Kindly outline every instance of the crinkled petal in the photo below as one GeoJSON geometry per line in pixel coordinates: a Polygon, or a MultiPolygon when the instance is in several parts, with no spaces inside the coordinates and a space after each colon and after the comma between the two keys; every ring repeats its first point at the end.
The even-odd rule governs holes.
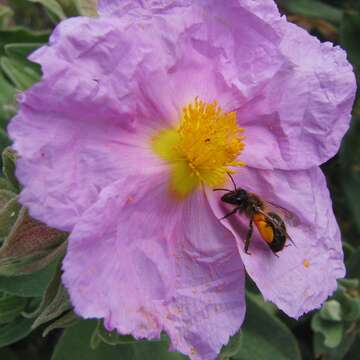
{"type": "Polygon", "coordinates": [[[233,237],[215,218],[208,204],[204,192],[199,192],[183,204],[170,198],[163,174],[151,176],[139,176],[120,181],[104,189],[95,205],[90,208],[76,225],[70,237],[68,251],[63,264],[64,273],[63,280],[70,293],[71,299],[77,313],[86,318],[105,318],[107,329],[115,329],[122,334],[132,334],[138,338],[157,338],[164,329],[170,337],[172,348],[187,354],[193,359],[215,359],[221,347],[241,326],[244,316],[244,271],[233,237]]]}
{"type": "Polygon", "coordinates": [[[122,169],[126,169],[134,157],[152,167],[157,165],[147,150],[152,131],[177,123],[182,107],[198,96],[207,101],[217,100],[226,112],[237,109],[240,123],[247,128],[247,148],[242,160],[256,168],[306,168],[325,160],[334,154],[347,127],[354,91],[354,77],[342,51],[327,44],[321,44],[303,31],[281,20],[274,9],[269,9],[269,2],[255,6],[253,2],[229,0],[225,6],[216,0],[178,7],[176,1],[165,11],[161,11],[162,2],[147,3],[149,8],[160,7],[156,16],[131,16],[91,19],[79,17],[62,22],[53,33],[49,45],[38,50],[30,59],[41,63],[44,73],[43,80],[19,97],[21,104],[19,114],[11,123],[9,131],[21,159],[18,166],[18,176],[25,188],[20,199],[30,210],[34,217],[63,230],[70,230],[83,211],[95,201],[100,190],[123,175],[122,169]],[[129,151],[128,138],[137,145],[135,151],[129,151]],[[125,143],[127,147],[108,146],[114,142],[118,145],[125,143]],[[297,52],[293,51],[292,43],[297,43],[297,52]]]}
{"type": "MultiPolygon", "coordinates": [[[[190,0],[145,0],[147,1],[139,0],[99,0],[98,7],[100,15],[108,16],[112,15],[121,16],[129,12],[136,10],[145,13],[160,13],[175,7],[188,7],[194,2],[190,0]]],[[[253,12],[262,13],[268,17],[272,17],[279,14],[276,5],[273,0],[262,0],[261,2],[245,0],[236,0],[241,6],[253,12]]],[[[223,3],[223,0],[198,0],[197,3],[204,5],[208,5],[214,2],[223,3]]]]}
{"type": "Polygon", "coordinates": [[[134,12],[138,14],[148,14],[148,12],[164,11],[170,8],[177,7],[188,6],[191,4],[191,0],[148,0],[144,1],[140,0],[100,0],[98,4],[98,11],[100,15],[105,16],[123,16],[124,14],[134,12]]]}
{"type": "Polygon", "coordinates": [[[346,53],[340,48],[329,43],[322,43],[299,27],[281,18],[273,1],[230,0],[225,3],[217,0],[209,1],[189,2],[169,0],[161,1],[109,1],[103,0],[100,4],[101,14],[106,15],[112,14],[121,18],[145,16],[152,19],[156,27],[167,27],[171,43],[173,34],[184,28],[184,21],[175,21],[186,18],[189,24],[197,24],[189,31],[183,32],[183,36],[191,39],[191,47],[207,58],[199,68],[203,69],[220,54],[219,60],[209,73],[206,85],[210,87],[221,79],[231,90],[230,95],[222,97],[224,90],[216,86],[217,94],[198,85],[203,83],[195,71],[188,70],[195,53],[186,52],[186,62],[182,61],[177,67],[182,79],[186,78],[187,82],[178,82],[175,75],[169,82],[168,87],[174,81],[177,99],[182,100],[183,88],[192,95],[216,97],[226,110],[238,110],[239,123],[246,128],[248,146],[243,159],[253,167],[267,169],[307,169],[325,162],[337,152],[341,140],[349,125],[351,111],[356,91],[356,82],[352,67],[346,59],[346,53]],[[305,156],[297,156],[300,150],[305,156]],[[216,77],[211,75],[218,72],[216,77]]]}
{"type": "Polygon", "coordinates": [[[152,31],[137,24],[130,20],[123,19],[91,18],[78,17],[69,19],[60,23],[53,32],[48,46],[44,46],[31,55],[31,60],[41,64],[43,72],[43,79],[42,83],[33,87],[31,91],[26,92],[26,101],[36,108],[38,100],[45,104],[49,110],[71,115],[86,120],[92,119],[100,122],[115,121],[122,124],[126,128],[131,128],[139,123],[166,125],[168,113],[164,115],[167,101],[155,103],[148,100],[142,86],[149,81],[152,74],[160,71],[166,63],[172,61],[171,56],[165,54],[170,51],[160,37],[152,38],[152,31]]]}
{"type": "Polygon", "coordinates": [[[49,225],[66,231],[70,231],[81,215],[97,198],[102,188],[122,177],[126,174],[143,172],[149,173],[161,166],[150,150],[137,138],[133,139],[133,135],[124,133],[122,127],[114,124],[109,124],[105,127],[95,123],[89,124],[49,112],[45,109],[40,113],[24,105],[17,118],[13,119],[10,128],[11,137],[15,140],[14,149],[22,156],[17,162],[16,175],[24,187],[20,195],[20,202],[29,208],[31,215],[49,225]],[[137,166],[142,162],[142,167],[137,166]]]}
{"type": "MultiPolygon", "coordinates": [[[[265,298],[271,301],[290,316],[297,318],[307,312],[319,307],[337,287],[336,279],[343,277],[345,273],[341,243],[341,235],[333,213],[331,201],[324,176],[319,168],[314,168],[304,171],[291,172],[285,171],[271,171],[248,169],[235,176],[237,185],[258,194],[264,199],[286,210],[278,209],[279,214],[285,218],[288,232],[294,242],[295,246],[288,241],[289,246],[282,251],[278,253],[279,257],[274,256],[266,243],[260,237],[255,227],[249,255],[244,253],[244,242],[247,232],[249,220],[237,213],[228,220],[223,220],[224,226],[231,230],[237,239],[238,245],[246,270],[255,282],[265,298]]],[[[209,191],[208,195],[215,214],[220,218],[230,210],[222,207],[219,197],[214,198],[214,193],[209,191]]]]}
{"type": "Polygon", "coordinates": [[[142,90],[152,102],[170,102],[175,108],[173,120],[177,121],[180,110],[197,96],[203,100],[211,102],[217,100],[225,111],[237,110],[251,98],[259,95],[266,84],[281,67],[283,60],[279,50],[280,38],[274,29],[253,12],[254,8],[258,8],[265,12],[266,6],[250,6],[247,2],[229,1],[225,7],[219,1],[195,2],[174,1],[126,2],[99,5],[105,11],[104,15],[117,13],[120,21],[131,23],[135,19],[146,34],[152,34],[147,44],[149,51],[146,58],[147,64],[141,70],[143,78],[139,80],[142,90]],[[149,43],[153,44],[155,40],[161,42],[163,46],[156,49],[151,53],[149,43]],[[155,66],[157,64],[162,64],[162,70],[155,66]],[[161,58],[156,58],[160,52],[161,58]]]}
{"type": "Polygon", "coordinates": [[[20,110],[8,128],[11,137],[14,141],[14,148],[20,156],[17,166],[17,176],[24,187],[19,200],[29,208],[32,216],[50,225],[69,232],[79,217],[96,199],[102,188],[124,176],[135,171],[148,172],[159,166],[159,161],[149,149],[150,135],[161,122],[160,110],[146,103],[146,114],[140,106],[135,107],[135,100],[127,102],[125,98],[130,95],[125,75],[131,79],[131,67],[123,54],[129,44],[135,52],[131,34],[122,36],[121,31],[105,20],[94,20],[83,18],[75,18],[61,23],[53,34],[49,47],[44,47],[32,55],[32,59],[42,64],[44,75],[43,81],[19,96],[20,110]],[[117,72],[117,87],[109,80],[114,68],[122,69],[117,72]],[[80,41],[77,36],[80,30],[84,35],[80,41]],[[138,124],[141,123],[141,132],[138,124]]]}
{"type": "MultiPolygon", "coordinates": [[[[225,111],[233,111],[239,108],[252,98],[260,94],[263,88],[279,69],[283,62],[279,48],[280,39],[275,30],[252,11],[264,11],[268,6],[256,6],[247,2],[229,1],[226,6],[216,1],[198,2],[171,1],[127,2],[104,2],[99,4],[104,17],[116,13],[118,21],[129,23],[136,21],[139,25],[138,30],[144,29],[145,34],[151,34],[147,46],[149,50],[145,66],[141,68],[142,79],[137,78],[143,91],[152,102],[169,103],[175,107],[172,120],[177,121],[182,108],[197,97],[210,102],[217,100],[225,111]],[[160,41],[163,45],[157,49],[153,42],[160,41]],[[162,64],[162,70],[156,64],[162,64]],[[154,51],[151,53],[150,43],[154,51]]],[[[278,15],[275,5],[270,13],[278,15]]]]}
{"type": "Polygon", "coordinates": [[[69,19],[59,24],[50,39],[50,43],[33,54],[30,59],[41,64],[44,73],[42,81],[20,96],[20,110],[8,129],[21,159],[18,164],[17,174],[24,187],[20,200],[27,206],[34,217],[60,229],[70,231],[86,208],[93,204],[101,190],[112,182],[125,176],[128,169],[143,167],[152,168],[159,164],[148,151],[152,133],[178,121],[182,107],[198,96],[207,101],[219,100],[226,110],[239,107],[244,98],[230,79],[236,71],[240,75],[234,80],[249,94],[258,92],[280,65],[276,53],[276,34],[248,11],[237,6],[234,10],[234,15],[229,21],[238,27],[237,32],[253,34],[237,45],[236,57],[241,60],[240,53],[249,55],[243,60],[244,65],[252,63],[256,76],[237,71],[222,53],[224,45],[233,47],[237,37],[226,27],[221,25],[221,38],[216,39],[216,32],[210,31],[214,23],[214,17],[205,23],[198,6],[195,11],[188,7],[186,15],[175,17],[177,13],[157,18],[140,17],[136,23],[132,17],[91,19],[82,17],[69,19]],[[267,62],[268,66],[263,70],[261,64],[267,62]],[[244,21],[239,22],[236,16],[243,17],[244,21]],[[206,39],[207,32],[213,44],[206,39]]]}
{"type": "Polygon", "coordinates": [[[238,113],[239,120],[247,130],[248,147],[243,159],[254,167],[266,169],[276,168],[283,169],[306,169],[324,162],[336,154],[339,148],[341,140],[349,126],[356,90],[356,83],[353,70],[346,58],[346,53],[340,48],[329,43],[322,43],[316,38],[311,36],[304,30],[283,20],[275,25],[282,37],[280,49],[287,60],[279,71],[263,90],[262,96],[250,100],[238,113]]]}

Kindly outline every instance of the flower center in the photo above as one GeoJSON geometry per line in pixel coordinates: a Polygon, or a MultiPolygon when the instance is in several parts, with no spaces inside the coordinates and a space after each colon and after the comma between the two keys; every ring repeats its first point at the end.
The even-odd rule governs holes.
{"type": "Polygon", "coordinates": [[[152,139],[152,148],[158,156],[168,162],[171,168],[171,174],[170,187],[173,193],[180,197],[185,197],[197,187],[202,184],[212,187],[222,186],[228,179],[227,173],[235,173],[229,167],[245,166],[245,163],[237,160],[245,145],[241,134],[245,131],[238,126],[235,112],[224,113],[216,101],[212,103],[207,103],[195,98],[194,102],[183,108],[178,128],[171,128],[160,131],[152,139]]]}

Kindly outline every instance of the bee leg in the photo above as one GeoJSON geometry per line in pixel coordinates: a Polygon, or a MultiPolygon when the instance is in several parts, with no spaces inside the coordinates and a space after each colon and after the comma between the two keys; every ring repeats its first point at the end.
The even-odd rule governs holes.
{"type": "Polygon", "coordinates": [[[230,212],[218,220],[220,220],[220,221],[225,219],[229,217],[237,212],[239,208],[237,207],[235,208],[230,212]]]}
{"type": "Polygon", "coordinates": [[[246,254],[251,255],[250,251],[249,253],[248,251],[250,244],[253,231],[253,219],[251,219],[249,223],[249,229],[246,237],[244,250],[246,254]]]}
{"type": "Polygon", "coordinates": [[[296,244],[295,243],[289,235],[289,234],[286,233],[287,238],[289,239],[292,244],[296,247],[296,244]]]}

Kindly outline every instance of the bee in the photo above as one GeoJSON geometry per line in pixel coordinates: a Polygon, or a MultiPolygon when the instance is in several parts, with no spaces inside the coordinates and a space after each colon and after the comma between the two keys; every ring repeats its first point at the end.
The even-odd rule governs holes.
{"type": "Polygon", "coordinates": [[[227,191],[221,198],[222,201],[228,204],[236,206],[232,210],[222,218],[220,220],[227,218],[237,213],[244,214],[249,220],[249,227],[245,241],[244,250],[246,254],[250,254],[248,250],[250,245],[253,232],[253,223],[256,227],[263,240],[267,243],[271,250],[275,255],[286,246],[286,240],[288,239],[295,245],[287,232],[285,222],[277,212],[267,210],[270,206],[262,199],[258,195],[249,192],[244,189],[237,187],[231,175],[228,174],[233,184],[234,188],[233,190],[223,189],[214,189],[214,191],[227,191]]]}

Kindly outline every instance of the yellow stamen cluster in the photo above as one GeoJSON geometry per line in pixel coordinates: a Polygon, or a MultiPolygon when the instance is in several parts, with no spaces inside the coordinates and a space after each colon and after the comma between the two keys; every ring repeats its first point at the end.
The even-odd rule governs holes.
{"type": "Polygon", "coordinates": [[[241,135],[244,130],[238,126],[235,112],[223,113],[217,102],[207,103],[195,98],[194,102],[184,107],[181,115],[179,127],[175,129],[167,129],[162,131],[154,137],[152,143],[154,151],[171,165],[171,188],[174,193],[182,197],[187,195],[195,188],[202,183],[210,187],[221,186],[228,180],[227,173],[232,171],[229,167],[245,166],[243,162],[237,160],[245,145],[241,135]]]}

